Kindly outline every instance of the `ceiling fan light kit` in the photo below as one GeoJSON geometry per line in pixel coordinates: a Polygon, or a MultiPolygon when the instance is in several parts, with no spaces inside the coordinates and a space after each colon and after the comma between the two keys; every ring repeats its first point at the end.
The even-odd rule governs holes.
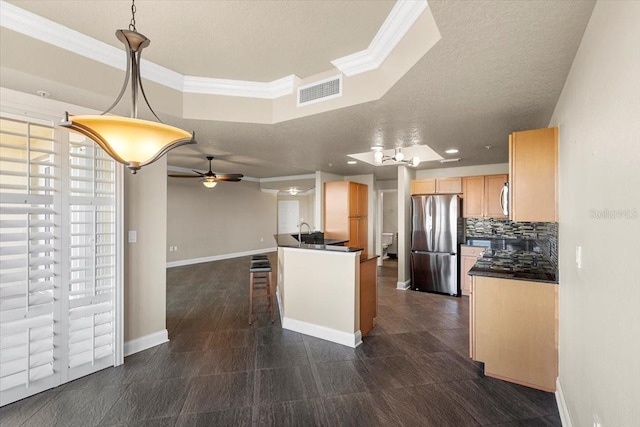
{"type": "Polygon", "coordinates": [[[403,163],[409,166],[413,167],[417,167],[420,163],[420,158],[417,156],[415,156],[410,159],[405,159],[404,154],[400,147],[395,148],[395,152],[393,156],[386,156],[382,150],[377,147],[374,148],[374,160],[377,165],[381,165],[385,162],[392,161],[396,163],[403,163]]]}
{"type": "Polygon", "coordinates": [[[116,36],[125,45],[127,56],[127,63],[124,82],[120,92],[113,104],[105,111],[99,115],[74,116],[66,112],[60,124],[93,140],[101,147],[114,159],[123,164],[135,174],[142,167],[155,161],[172,149],[183,145],[196,143],[194,132],[190,132],[162,123],[148,102],[142,83],[140,71],[140,62],[142,49],[150,44],[150,40],[135,30],[135,0],[133,0],[131,8],[132,18],[128,30],[116,30],[116,36]],[[131,117],[111,116],[106,115],[120,102],[130,80],[131,91],[131,117]],[[158,122],[138,119],[138,92],[140,92],[147,106],[158,122]]]}

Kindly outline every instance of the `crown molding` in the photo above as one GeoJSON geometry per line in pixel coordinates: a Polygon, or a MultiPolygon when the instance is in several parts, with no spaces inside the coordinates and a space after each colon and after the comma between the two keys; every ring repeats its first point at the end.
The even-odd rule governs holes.
{"type": "Polygon", "coordinates": [[[268,182],[289,181],[294,180],[311,179],[315,179],[315,174],[305,174],[303,175],[284,176],[278,177],[274,177],[262,178],[261,177],[260,182],[268,182]]]}
{"type": "MultiPolygon", "coordinates": [[[[4,1],[0,0],[0,26],[123,71],[126,67],[126,59],[123,50],[100,41],[4,1]]],[[[200,77],[183,75],[153,62],[142,59],[141,72],[144,78],[183,93],[190,93],[268,99],[274,99],[291,94],[298,79],[294,74],[269,82],[261,82],[200,77]]],[[[367,49],[332,61],[333,65],[348,77],[378,68],[384,61],[420,15],[428,7],[427,0],[407,1],[398,0],[367,49]]]]}
{"type": "MultiPolygon", "coordinates": [[[[6,28],[79,55],[123,71],[126,69],[126,57],[123,50],[93,38],[11,4],[0,0],[0,26],[6,28]]],[[[142,59],[141,72],[144,78],[181,92],[256,98],[273,99],[293,93],[293,88],[296,77],[292,75],[266,83],[249,81],[208,78],[183,75],[148,60],[142,59]]]]}
{"type": "Polygon", "coordinates": [[[428,6],[427,0],[411,1],[406,1],[398,0],[367,49],[330,61],[334,66],[347,76],[352,76],[376,69],[381,65],[398,43],[410,29],[418,18],[428,6]]]}
{"type": "Polygon", "coordinates": [[[295,79],[295,75],[290,75],[283,78],[269,82],[260,82],[209,78],[190,76],[184,76],[184,84],[183,93],[209,94],[227,96],[246,97],[268,99],[272,99],[293,93],[293,84],[295,79]]]}

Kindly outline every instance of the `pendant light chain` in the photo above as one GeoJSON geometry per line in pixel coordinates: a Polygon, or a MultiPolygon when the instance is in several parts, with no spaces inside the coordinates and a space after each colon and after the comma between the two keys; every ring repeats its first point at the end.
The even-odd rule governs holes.
{"type": "Polygon", "coordinates": [[[132,18],[129,25],[129,30],[134,31],[138,31],[136,30],[135,21],[135,15],[136,11],[135,0],[132,0],[131,13],[132,11],[132,18]]]}

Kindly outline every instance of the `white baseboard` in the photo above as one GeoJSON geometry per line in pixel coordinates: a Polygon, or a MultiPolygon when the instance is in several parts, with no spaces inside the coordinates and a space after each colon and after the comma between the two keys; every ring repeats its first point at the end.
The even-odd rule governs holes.
{"type": "Polygon", "coordinates": [[[166,329],[150,334],[128,341],[124,342],[124,355],[125,357],[142,351],[169,341],[168,336],[168,331],[166,329]]]}
{"type": "Polygon", "coordinates": [[[555,395],[559,413],[561,421],[563,427],[572,427],[572,423],[566,403],[563,391],[561,385],[559,376],[556,381],[556,390],[555,395]]]}
{"type": "Polygon", "coordinates": [[[362,343],[362,338],[361,331],[359,330],[352,334],[325,327],[285,317],[282,320],[282,328],[312,336],[339,344],[354,348],[362,343]]]}
{"type": "Polygon", "coordinates": [[[255,250],[240,252],[225,254],[199,258],[175,261],[167,262],[166,264],[166,268],[170,268],[189,265],[222,260],[241,257],[265,253],[275,252],[277,249],[277,247],[270,248],[258,249],[255,250]]]}
{"type": "Polygon", "coordinates": [[[403,282],[399,281],[397,283],[397,289],[400,290],[405,290],[409,289],[411,281],[411,279],[408,280],[403,282]]]}

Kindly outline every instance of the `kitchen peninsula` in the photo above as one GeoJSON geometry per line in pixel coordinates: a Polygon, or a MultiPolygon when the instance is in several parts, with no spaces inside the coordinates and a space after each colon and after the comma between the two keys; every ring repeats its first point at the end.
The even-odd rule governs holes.
{"type": "Polygon", "coordinates": [[[362,256],[362,248],[339,246],[345,241],[321,241],[322,243],[300,243],[292,235],[282,234],[274,236],[278,246],[277,295],[283,328],[302,333],[354,348],[362,343],[362,338],[373,326],[376,310],[376,257],[362,256]]]}

